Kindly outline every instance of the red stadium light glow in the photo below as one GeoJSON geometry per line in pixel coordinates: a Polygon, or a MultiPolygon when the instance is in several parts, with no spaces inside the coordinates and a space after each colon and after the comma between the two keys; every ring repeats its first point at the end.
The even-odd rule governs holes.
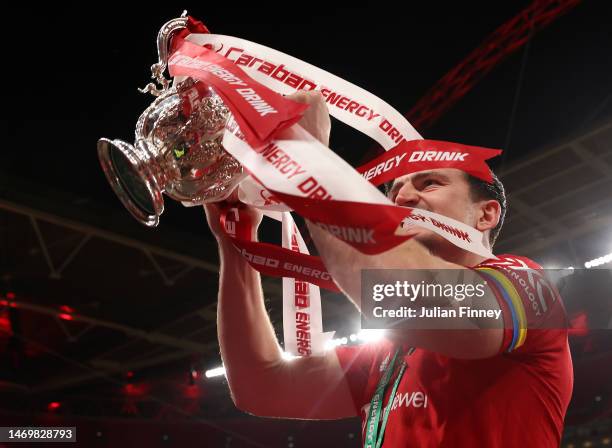
{"type": "Polygon", "coordinates": [[[72,308],[66,305],[61,305],[60,308],[61,311],[65,313],[74,313],[75,310],[72,308]]]}
{"type": "Polygon", "coordinates": [[[47,407],[49,411],[54,411],[60,408],[61,407],[61,403],[57,402],[50,402],[47,407]]]}
{"type": "Polygon", "coordinates": [[[14,300],[16,297],[16,295],[12,292],[7,292],[6,294],[6,298],[10,300],[14,300]]]}
{"type": "Polygon", "coordinates": [[[60,313],[59,315],[58,313],[58,317],[63,320],[67,320],[69,321],[73,320],[73,316],[69,314],[64,313],[60,313]]]}
{"type": "Polygon", "coordinates": [[[184,389],[184,395],[186,398],[193,399],[197,399],[200,397],[200,393],[199,389],[195,386],[190,386],[184,389]]]}
{"type": "Polygon", "coordinates": [[[12,336],[13,334],[12,327],[8,316],[8,312],[7,311],[3,311],[0,315],[0,333],[4,333],[5,335],[12,336]]]}
{"type": "Polygon", "coordinates": [[[123,388],[125,395],[134,397],[139,396],[145,396],[148,391],[149,387],[143,384],[137,385],[133,385],[135,384],[127,383],[123,388]]]}

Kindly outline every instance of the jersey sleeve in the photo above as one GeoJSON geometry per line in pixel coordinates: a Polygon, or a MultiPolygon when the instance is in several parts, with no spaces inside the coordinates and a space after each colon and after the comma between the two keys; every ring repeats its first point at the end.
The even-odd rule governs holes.
{"type": "Polygon", "coordinates": [[[488,260],[475,267],[476,271],[484,278],[498,300],[504,320],[504,336],[501,350],[510,353],[520,349],[521,352],[545,350],[545,343],[550,340],[551,336],[562,335],[567,329],[564,309],[558,292],[554,285],[546,276],[543,268],[528,258],[511,255],[502,255],[496,260],[488,260]]]}
{"type": "Polygon", "coordinates": [[[392,344],[385,340],[377,341],[361,345],[336,347],[335,351],[349,388],[357,414],[361,413],[361,409],[369,400],[371,395],[372,384],[376,384],[380,375],[375,375],[379,370],[379,365],[385,362],[385,356],[391,353],[392,344]]]}

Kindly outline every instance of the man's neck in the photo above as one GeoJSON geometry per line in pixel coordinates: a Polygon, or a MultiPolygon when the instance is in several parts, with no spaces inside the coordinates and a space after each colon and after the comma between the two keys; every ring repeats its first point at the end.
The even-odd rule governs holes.
{"type": "Polygon", "coordinates": [[[488,258],[482,256],[465,250],[453,245],[451,248],[445,248],[444,253],[434,254],[447,261],[453,263],[463,266],[468,267],[473,267],[478,265],[488,258]]]}

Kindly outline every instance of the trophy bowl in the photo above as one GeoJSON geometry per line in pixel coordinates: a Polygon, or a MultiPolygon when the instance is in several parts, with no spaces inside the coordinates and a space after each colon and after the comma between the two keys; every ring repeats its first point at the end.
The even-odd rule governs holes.
{"type": "Polygon", "coordinates": [[[221,99],[212,88],[187,77],[175,86],[166,90],[143,112],[137,123],[133,145],[121,140],[100,139],[97,146],[98,156],[107,180],[128,211],[140,222],[148,226],[157,226],[163,209],[163,193],[187,206],[219,201],[225,199],[246,175],[239,162],[226,152],[222,145],[222,138],[226,123],[231,114],[221,99]]]}
{"type": "Polygon", "coordinates": [[[97,145],[98,157],[106,177],[112,188],[123,204],[138,221],[149,227],[156,227],[164,208],[163,193],[187,206],[192,206],[224,200],[247,175],[238,161],[223,149],[222,140],[226,124],[231,117],[231,113],[217,93],[211,87],[191,78],[175,79],[173,87],[163,75],[167,65],[172,34],[186,27],[188,19],[185,11],[181,17],[171,20],[162,26],[157,36],[158,62],[151,67],[152,77],[162,89],[152,83],[139,90],[143,93],[150,93],[157,98],[140,116],[136,124],[134,145],[118,139],[100,138],[97,145]]]}

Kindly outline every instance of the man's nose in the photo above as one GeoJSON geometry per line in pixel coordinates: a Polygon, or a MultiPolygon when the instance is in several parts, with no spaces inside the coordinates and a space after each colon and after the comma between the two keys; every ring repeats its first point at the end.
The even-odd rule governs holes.
{"type": "Polygon", "coordinates": [[[413,187],[408,185],[404,185],[399,191],[395,199],[395,204],[401,206],[412,207],[416,207],[420,199],[417,191],[413,187]]]}

